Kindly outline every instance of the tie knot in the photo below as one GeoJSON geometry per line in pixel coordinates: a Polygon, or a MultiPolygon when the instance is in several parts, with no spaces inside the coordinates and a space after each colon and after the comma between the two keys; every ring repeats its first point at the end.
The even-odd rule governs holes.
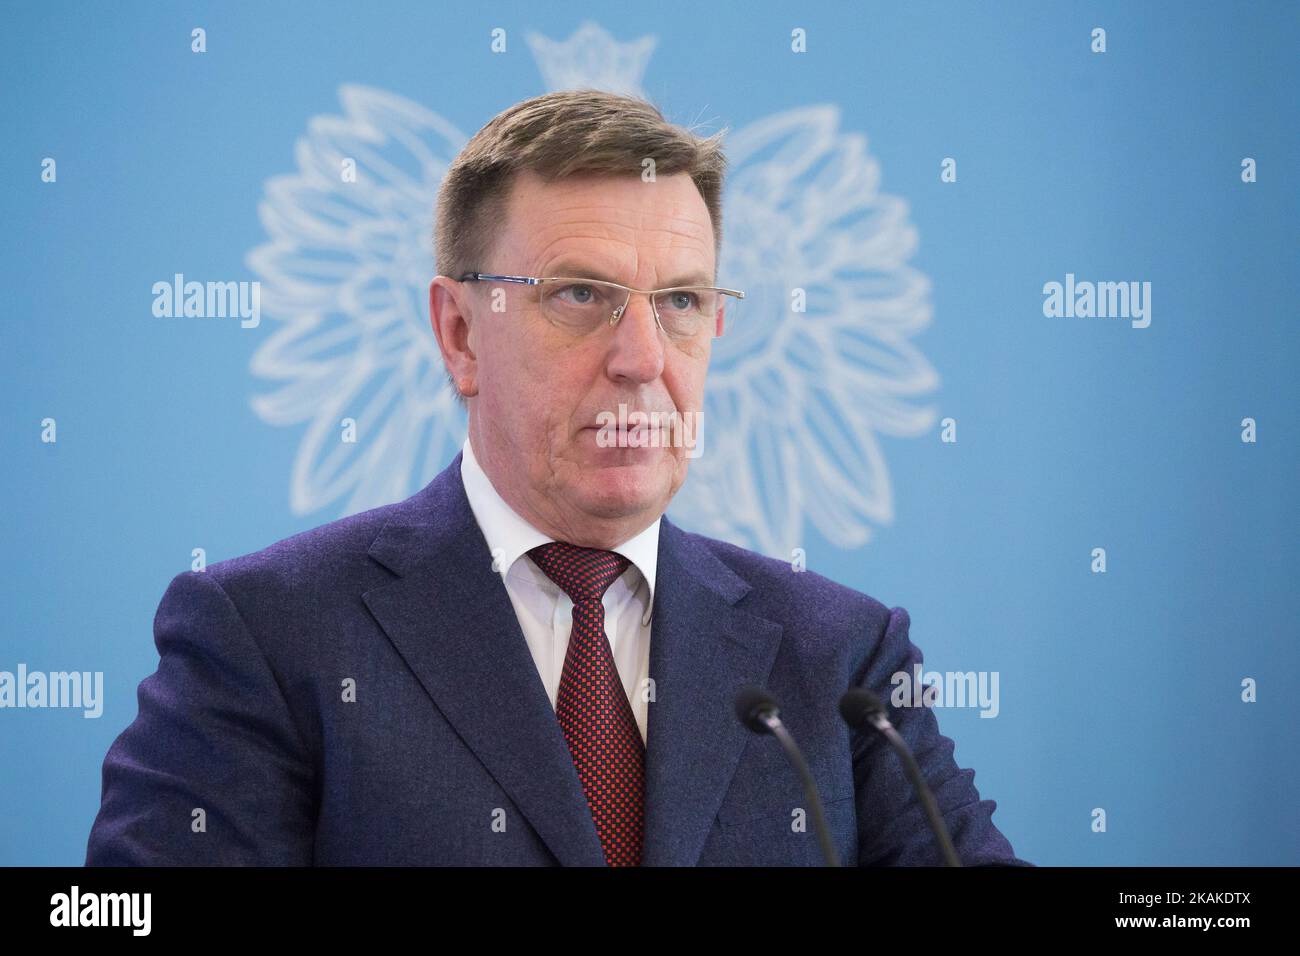
{"type": "Polygon", "coordinates": [[[528,553],[540,569],[566,593],[576,605],[584,601],[599,601],[606,591],[631,563],[628,558],[611,551],[582,547],[565,542],[556,541],[531,549],[528,553]]]}

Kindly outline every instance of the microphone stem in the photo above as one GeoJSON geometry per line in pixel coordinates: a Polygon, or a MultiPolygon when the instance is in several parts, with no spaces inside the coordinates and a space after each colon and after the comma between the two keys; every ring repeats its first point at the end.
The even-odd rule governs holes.
{"type": "Polygon", "coordinates": [[[937,804],[929,788],[923,780],[919,767],[907,746],[890,722],[882,713],[870,718],[872,723],[889,741],[901,759],[915,791],[919,794],[932,829],[940,846],[947,866],[954,866],[958,867],[962,865],[940,816],[937,804]]]}
{"type": "Polygon", "coordinates": [[[828,866],[837,867],[841,866],[837,854],[829,835],[819,795],[807,764],[789,732],[776,714],[767,713],[760,718],[780,743],[801,778],[806,798],[809,804],[822,853],[828,866]]]}

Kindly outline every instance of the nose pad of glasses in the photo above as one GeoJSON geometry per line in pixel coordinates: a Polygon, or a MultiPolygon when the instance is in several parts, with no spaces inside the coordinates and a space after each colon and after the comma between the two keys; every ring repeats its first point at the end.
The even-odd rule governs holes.
{"type": "MultiPolygon", "coordinates": [[[[630,294],[628,299],[612,313],[609,321],[611,325],[618,322],[628,306],[631,300],[630,294]]],[[[656,303],[651,298],[651,307],[655,322],[658,327],[662,328],[656,303]]]]}
{"type": "MultiPolygon", "coordinates": [[[[630,295],[627,300],[613,311],[610,318],[610,324],[616,324],[622,317],[631,301],[630,295]]],[[[658,318],[657,309],[655,309],[655,315],[656,323],[658,323],[658,318]]],[[[652,309],[654,309],[653,302],[652,309]]]]}

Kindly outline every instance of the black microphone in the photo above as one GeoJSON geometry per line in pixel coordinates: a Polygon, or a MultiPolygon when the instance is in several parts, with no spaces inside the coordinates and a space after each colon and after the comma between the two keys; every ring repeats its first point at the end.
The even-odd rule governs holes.
{"type": "Polygon", "coordinates": [[[909,779],[922,802],[930,825],[948,866],[962,866],[938,810],[937,804],[909,748],[888,719],[884,706],[874,694],[864,688],[853,688],[844,694],[839,703],[840,714],[851,729],[859,729],[869,725],[879,730],[892,745],[902,761],[909,779]]]}
{"type": "Polygon", "coordinates": [[[805,759],[779,716],[779,707],[774,699],[762,689],[755,687],[744,687],[735,696],[735,708],[738,719],[748,729],[758,734],[770,733],[779,741],[787,757],[801,778],[806,798],[811,810],[822,853],[828,866],[839,867],[840,863],[827,827],[820,798],[805,759]]]}

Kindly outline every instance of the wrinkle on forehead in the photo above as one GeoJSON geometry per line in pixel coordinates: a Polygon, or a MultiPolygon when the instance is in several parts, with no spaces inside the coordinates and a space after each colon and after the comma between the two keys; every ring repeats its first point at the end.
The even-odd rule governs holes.
{"type": "Polygon", "coordinates": [[[712,222],[702,198],[687,174],[677,174],[654,183],[599,177],[545,184],[538,178],[517,181],[510,197],[508,241],[502,244],[503,255],[509,257],[501,268],[526,269],[533,275],[553,274],[546,264],[563,256],[575,260],[588,260],[589,267],[613,270],[631,284],[701,270],[711,276],[715,270],[712,222]],[[629,201],[618,201],[620,194],[629,201]]]}

